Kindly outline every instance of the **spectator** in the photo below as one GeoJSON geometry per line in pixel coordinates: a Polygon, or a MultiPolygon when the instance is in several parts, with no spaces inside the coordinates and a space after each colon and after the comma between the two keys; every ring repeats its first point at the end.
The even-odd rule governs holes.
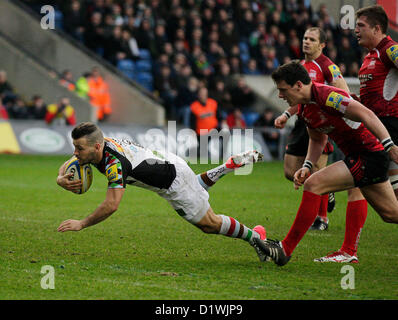
{"type": "Polygon", "coordinates": [[[90,20],[85,28],[84,37],[86,46],[98,54],[102,56],[103,55],[104,39],[104,30],[102,24],[102,14],[99,12],[95,12],[91,15],[90,20]]]}
{"type": "Polygon", "coordinates": [[[34,95],[32,99],[31,105],[29,107],[29,118],[37,120],[44,120],[47,112],[47,107],[43,99],[40,95],[34,95]]]}
{"type": "Polygon", "coordinates": [[[76,125],[76,118],[74,108],[70,104],[69,99],[63,96],[58,103],[54,103],[47,106],[47,111],[45,116],[45,120],[48,125],[53,123],[67,125],[76,125]]]}
{"type": "Polygon", "coordinates": [[[354,49],[352,49],[349,39],[347,37],[343,37],[341,41],[341,46],[339,49],[337,58],[337,62],[340,63],[344,63],[349,69],[351,65],[358,60],[358,59],[357,55],[354,49]]]}
{"type": "Polygon", "coordinates": [[[106,59],[114,65],[116,65],[119,60],[126,58],[126,54],[122,45],[122,30],[121,26],[115,26],[112,31],[112,35],[106,38],[104,44],[104,58],[106,59]]]}
{"type": "Polygon", "coordinates": [[[207,59],[207,58],[204,52],[201,52],[194,62],[194,66],[193,70],[196,77],[201,78],[208,78],[213,74],[214,70],[212,66],[207,59]]]}
{"type": "Polygon", "coordinates": [[[249,75],[261,75],[261,71],[259,70],[257,66],[257,62],[256,60],[251,58],[248,62],[246,66],[243,71],[244,74],[249,75]]]}
{"type": "Polygon", "coordinates": [[[5,107],[8,113],[10,119],[28,119],[29,117],[29,113],[25,103],[22,98],[21,98],[17,96],[12,96],[6,100],[5,107]]]}
{"type": "Polygon", "coordinates": [[[248,9],[244,11],[243,18],[239,20],[238,19],[238,23],[240,34],[240,40],[246,42],[248,41],[251,34],[255,31],[256,27],[256,23],[255,23],[253,11],[249,9],[248,9]]]}
{"type": "Polygon", "coordinates": [[[356,61],[354,62],[349,66],[348,75],[349,77],[353,77],[357,78],[358,77],[359,69],[359,65],[356,61]]]}
{"type": "Polygon", "coordinates": [[[122,51],[125,55],[124,57],[120,56],[121,59],[126,59],[137,60],[140,58],[140,54],[138,45],[136,39],[132,36],[130,31],[127,29],[123,29],[122,31],[121,46],[122,51]]]}
{"type": "Polygon", "coordinates": [[[4,70],[0,70],[0,98],[3,97],[3,98],[8,95],[14,95],[13,91],[14,91],[12,86],[11,85],[7,80],[7,74],[4,70]]]}
{"type": "Polygon", "coordinates": [[[96,108],[97,117],[98,121],[104,121],[108,119],[112,112],[111,105],[111,101],[109,92],[108,85],[103,78],[100,73],[98,68],[94,67],[91,72],[91,76],[88,80],[89,88],[89,92],[90,102],[92,106],[96,108]]]}
{"type": "Polygon", "coordinates": [[[232,20],[227,20],[225,25],[222,26],[222,30],[220,36],[220,43],[225,52],[230,52],[231,50],[233,45],[237,45],[239,42],[239,35],[232,20]]]}
{"type": "Polygon", "coordinates": [[[176,115],[176,111],[175,100],[177,96],[177,91],[178,87],[174,77],[171,76],[171,68],[167,65],[163,65],[160,69],[160,74],[155,77],[154,87],[159,93],[160,98],[163,99],[166,110],[167,116],[172,119],[175,119],[176,115]]]}
{"type": "Polygon", "coordinates": [[[284,61],[285,57],[289,57],[290,55],[289,48],[287,43],[286,36],[284,33],[280,33],[275,44],[276,56],[277,60],[282,64],[284,64],[282,62],[284,61]]]}
{"type": "Polygon", "coordinates": [[[158,23],[155,28],[154,35],[154,44],[152,47],[152,52],[151,52],[154,59],[157,59],[161,53],[165,43],[168,42],[168,37],[167,37],[165,25],[162,23],[158,23]]]}
{"type": "Polygon", "coordinates": [[[235,108],[238,108],[244,111],[246,111],[251,107],[255,100],[255,96],[253,92],[249,86],[247,84],[244,78],[240,77],[237,81],[237,83],[235,87],[231,90],[231,94],[232,102],[235,108]]]}
{"type": "Polygon", "coordinates": [[[231,94],[226,90],[224,81],[220,80],[222,79],[217,79],[215,82],[214,89],[211,90],[209,94],[210,97],[216,100],[218,104],[219,112],[221,115],[222,119],[226,119],[228,115],[228,114],[232,112],[234,107],[231,100],[231,94]]]}
{"type": "Polygon", "coordinates": [[[142,49],[146,49],[151,51],[152,52],[153,52],[157,49],[152,48],[152,44],[155,37],[151,27],[150,21],[147,19],[142,20],[142,21],[140,26],[136,32],[135,37],[136,40],[139,48],[142,49]]]}
{"type": "Polygon", "coordinates": [[[199,89],[198,95],[198,99],[194,101],[191,105],[191,128],[193,128],[198,135],[207,135],[209,131],[213,129],[217,129],[219,125],[219,121],[221,117],[218,110],[218,105],[216,101],[208,97],[208,90],[205,86],[199,89]]]}
{"type": "Polygon", "coordinates": [[[85,23],[86,19],[85,18],[85,13],[81,6],[80,2],[77,0],[73,0],[71,3],[68,11],[64,18],[64,27],[66,32],[70,33],[73,37],[82,42],[84,41],[85,23]]]}
{"type": "Polygon", "coordinates": [[[243,115],[240,109],[239,108],[235,108],[227,117],[226,121],[229,128],[232,129],[238,128],[239,129],[245,129],[246,127],[246,123],[244,119],[243,115]]]}
{"type": "Polygon", "coordinates": [[[73,76],[71,71],[69,70],[64,70],[59,81],[60,84],[68,89],[68,90],[73,91],[75,90],[75,85],[73,81],[73,76]]]}
{"type": "Polygon", "coordinates": [[[274,157],[278,157],[279,144],[280,134],[278,130],[274,128],[274,121],[276,117],[274,111],[268,107],[263,113],[261,117],[255,122],[254,126],[260,128],[262,131],[262,135],[264,140],[269,148],[271,153],[274,157]]]}
{"type": "Polygon", "coordinates": [[[187,128],[191,127],[190,123],[191,111],[191,105],[194,101],[198,99],[198,94],[197,96],[199,86],[198,79],[192,76],[191,76],[184,86],[179,90],[178,95],[176,100],[177,110],[177,120],[182,122],[183,125],[187,128]]]}
{"type": "Polygon", "coordinates": [[[189,80],[193,75],[192,69],[190,65],[188,64],[184,64],[177,73],[176,76],[176,80],[177,88],[178,90],[183,87],[186,86],[189,80]]]}
{"type": "Polygon", "coordinates": [[[91,73],[90,72],[86,72],[77,80],[75,85],[76,87],[75,92],[82,98],[88,100],[89,98],[89,93],[90,89],[89,84],[89,78],[91,77],[91,73]]]}

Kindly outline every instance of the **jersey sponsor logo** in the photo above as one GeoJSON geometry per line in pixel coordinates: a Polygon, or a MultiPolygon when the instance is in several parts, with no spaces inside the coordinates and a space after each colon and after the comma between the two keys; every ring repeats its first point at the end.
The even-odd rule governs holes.
{"type": "Polygon", "coordinates": [[[333,64],[328,67],[328,68],[334,80],[340,77],[341,73],[340,70],[337,65],[333,64]]]}
{"type": "Polygon", "coordinates": [[[342,95],[337,93],[337,92],[332,91],[327,98],[325,105],[333,108],[337,110],[341,111],[342,107],[341,102],[343,101],[343,97],[342,95]]]}
{"type": "Polygon", "coordinates": [[[311,69],[309,71],[309,75],[311,79],[312,80],[316,80],[317,76],[317,72],[315,70],[311,69]]]}
{"type": "Polygon", "coordinates": [[[109,182],[114,182],[118,180],[118,169],[117,164],[115,164],[111,166],[106,170],[106,176],[109,182]]]}
{"type": "Polygon", "coordinates": [[[398,45],[394,45],[390,47],[389,47],[386,52],[391,61],[396,64],[398,63],[398,45]]]}

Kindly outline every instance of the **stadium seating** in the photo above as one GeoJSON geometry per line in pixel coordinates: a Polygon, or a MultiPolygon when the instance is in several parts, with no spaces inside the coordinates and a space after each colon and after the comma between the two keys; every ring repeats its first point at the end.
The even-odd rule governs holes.
{"type": "Polygon", "coordinates": [[[149,91],[151,91],[152,92],[154,90],[153,85],[153,77],[151,73],[149,72],[140,72],[136,74],[135,80],[142,86],[149,91]]]}
{"type": "Polygon", "coordinates": [[[122,72],[128,77],[133,80],[135,77],[135,73],[136,69],[134,61],[129,59],[122,59],[124,60],[120,60],[117,65],[117,68],[122,72]]]}
{"type": "Polygon", "coordinates": [[[136,66],[136,70],[138,73],[143,72],[152,72],[152,63],[150,61],[146,60],[138,60],[135,65],[136,66]]]}

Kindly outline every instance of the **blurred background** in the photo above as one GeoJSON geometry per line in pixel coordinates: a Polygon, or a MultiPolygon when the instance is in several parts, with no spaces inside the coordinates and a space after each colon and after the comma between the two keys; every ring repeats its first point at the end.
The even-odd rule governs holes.
{"type": "Polygon", "coordinates": [[[302,59],[301,42],[305,30],[312,25],[325,29],[328,39],[323,53],[338,65],[352,92],[359,95],[359,83],[357,76],[365,51],[358,46],[352,30],[344,30],[340,27],[341,9],[344,5],[351,4],[354,10],[377,3],[384,5],[390,19],[389,34],[397,41],[397,1],[354,0],[350,1],[286,0],[237,1],[233,0],[125,0],[73,0],[69,1],[1,0],[0,7],[0,153],[69,154],[73,152],[69,136],[74,124],[84,121],[97,122],[106,134],[121,138],[132,138],[145,145],[157,148],[163,147],[170,130],[170,121],[177,125],[174,149],[184,156],[190,148],[197,148],[200,136],[194,134],[196,120],[192,110],[197,102],[211,102],[217,107],[217,129],[227,131],[253,129],[254,147],[266,154],[266,160],[282,159],[289,127],[283,130],[273,129],[273,121],[287,106],[279,99],[270,75],[278,66],[294,59],[302,59]],[[152,134],[155,127],[160,134],[152,134]]]}

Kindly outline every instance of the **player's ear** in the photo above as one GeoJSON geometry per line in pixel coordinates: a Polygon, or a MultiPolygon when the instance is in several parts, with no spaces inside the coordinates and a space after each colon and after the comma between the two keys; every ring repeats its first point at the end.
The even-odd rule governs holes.
{"type": "Polygon", "coordinates": [[[301,89],[303,87],[303,83],[301,81],[297,81],[295,85],[296,85],[296,88],[301,89]]]}

